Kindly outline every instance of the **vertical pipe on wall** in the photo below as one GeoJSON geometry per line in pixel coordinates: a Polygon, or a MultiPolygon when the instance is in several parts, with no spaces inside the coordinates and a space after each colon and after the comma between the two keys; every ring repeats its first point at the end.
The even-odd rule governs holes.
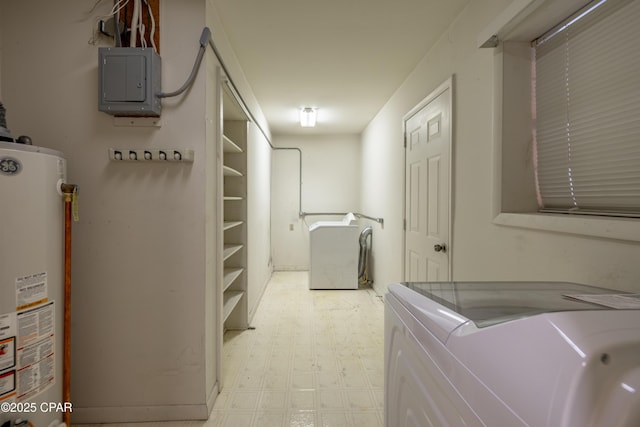
{"type": "MultiPolygon", "coordinates": [[[[70,357],[71,345],[70,341],[71,329],[71,241],[72,207],[74,195],[77,189],[76,185],[70,184],[62,184],[61,188],[64,196],[65,215],[64,266],[64,326],[63,363],[63,383],[62,392],[63,402],[71,402],[70,389],[70,357]]],[[[71,426],[70,419],[70,411],[63,412],[63,421],[67,426],[71,426]]]]}

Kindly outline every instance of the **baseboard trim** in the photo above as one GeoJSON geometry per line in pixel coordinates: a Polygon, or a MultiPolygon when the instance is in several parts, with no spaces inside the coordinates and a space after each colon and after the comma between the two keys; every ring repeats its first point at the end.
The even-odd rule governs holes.
{"type": "Polygon", "coordinates": [[[212,393],[209,402],[195,405],[180,405],[117,407],[95,407],[81,408],[74,406],[72,416],[73,424],[131,423],[136,422],[173,421],[202,420],[207,420],[213,405],[217,393],[212,393]]]}

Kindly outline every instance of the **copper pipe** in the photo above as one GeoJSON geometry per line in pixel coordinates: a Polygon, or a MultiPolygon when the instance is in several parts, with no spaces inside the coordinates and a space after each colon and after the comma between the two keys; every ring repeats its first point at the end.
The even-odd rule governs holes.
{"type": "MultiPolygon", "coordinates": [[[[71,402],[70,390],[71,352],[71,241],[72,207],[73,195],[77,186],[70,184],[62,184],[61,188],[64,196],[65,214],[65,232],[64,255],[64,323],[63,366],[63,383],[62,388],[63,402],[71,402]]],[[[71,426],[70,419],[70,410],[63,412],[63,421],[67,426],[71,426]]]]}

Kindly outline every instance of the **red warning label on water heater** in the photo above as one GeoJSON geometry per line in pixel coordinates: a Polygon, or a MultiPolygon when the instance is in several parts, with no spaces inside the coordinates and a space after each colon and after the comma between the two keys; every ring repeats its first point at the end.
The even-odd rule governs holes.
{"type": "Polygon", "coordinates": [[[17,362],[16,357],[17,347],[16,343],[17,325],[16,313],[8,313],[0,315],[0,402],[3,402],[15,400],[16,394],[16,368],[17,362]]]}
{"type": "Polygon", "coordinates": [[[0,372],[6,369],[11,368],[15,366],[15,358],[16,350],[15,341],[15,337],[7,337],[9,338],[0,339],[0,372]]]}

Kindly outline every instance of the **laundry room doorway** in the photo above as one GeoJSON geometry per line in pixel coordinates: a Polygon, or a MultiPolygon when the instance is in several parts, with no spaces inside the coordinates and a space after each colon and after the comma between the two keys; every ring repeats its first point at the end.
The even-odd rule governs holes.
{"type": "Polygon", "coordinates": [[[453,79],[449,78],[407,114],[404,118],[405,172],[404,255],[404,281],[449,281],[451,276],[451,191],[452,101],[453,79]]]}

